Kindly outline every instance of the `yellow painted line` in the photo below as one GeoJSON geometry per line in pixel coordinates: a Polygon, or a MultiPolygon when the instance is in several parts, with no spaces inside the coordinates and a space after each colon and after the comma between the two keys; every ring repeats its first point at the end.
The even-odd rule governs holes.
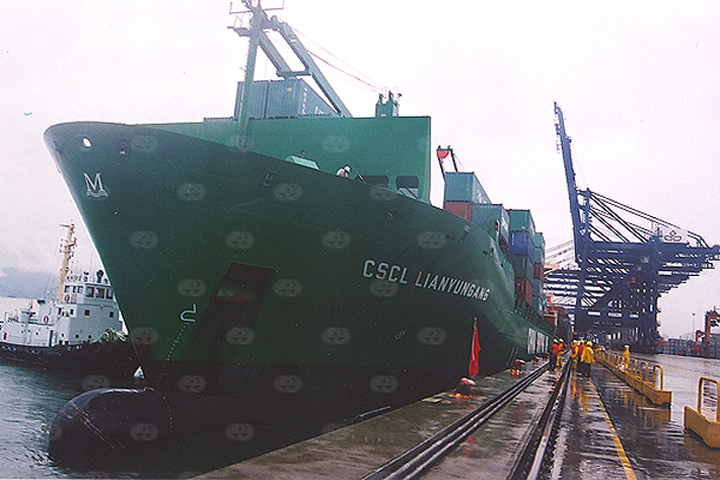
{"type": "Polygon", "coordinates": [[[620,440],[616,433],[616,432],[604,406],[595,388],[594,384],[590,382],[591,387],[601,408],[602,412],[610,433],[615,445],[616,450],[621,462],[628,480],[637,480],[634,472],[620,440]]]}

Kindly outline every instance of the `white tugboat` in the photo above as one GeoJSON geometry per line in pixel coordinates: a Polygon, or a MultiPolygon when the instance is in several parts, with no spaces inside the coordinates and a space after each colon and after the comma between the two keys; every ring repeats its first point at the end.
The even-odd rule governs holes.
{"type": "Polygon", "coordinates": [[[133,347],[122,332],[123,325],[110,282],[101,269],[92,277],[88,272],[70,274],[69,262],[76,244],[74,237],[75,224],[62,225],[67,228],[67,235],[63,242],[63,259],[56,298],[52,302],[42,299],[32,300],[28,307],[12,313],[5,313],[0,329],[0,357],[10,360],[28,363],[49,369],[71,373],[97,374],[112,377],[130,377],[139,365],[133,347]]]}

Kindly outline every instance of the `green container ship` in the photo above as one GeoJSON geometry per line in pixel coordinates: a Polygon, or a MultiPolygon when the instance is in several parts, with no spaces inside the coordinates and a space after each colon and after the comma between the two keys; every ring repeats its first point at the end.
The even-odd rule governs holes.
{"type": "Polygon", "coordinates": [[[317,418],[346,419],[380,407],[397,407],[455,386],[462,376],[491,374],[546,351],[555,329],[516,298],[513,266],[492,230],[430,204],[430,117],[398,117],[398,104],[392,94],[379,97],[373,118],[352,118],[287,25],[248,2],[250,25],[233,28],[250,43],[245,80],[239,84],[234,117],[193,123],[133,125],[86,122],[58,124],[47,129],[44,138],[70,190],[106,268],[143,368],[147,388],[139,396],[162,395],[165,403],[176,402],[169,422],[142,417],[154,408],[129,408],[138,419],[129,421],[103,420],[91,401],[74,400],[72,414],[58,415],[64,433],[54,441],[68,440],[66,420],[82,408],[103,432],[101,444],[114,449],[146,441],[132,426],[149,425],[158,438],[180,428],[176,412],[200,399],[231,399],[233,411],[217,421],[255,427],[268,419],[317,418]],[[281,33],[307,69],[293,73],[266,36],[267,29],[281,33]],[[277,81],[254,81],[253,72],[257,48],[262,47],[283,78],[277,81]],[[328,103],[297,75],[311,73],[328,103]]]}

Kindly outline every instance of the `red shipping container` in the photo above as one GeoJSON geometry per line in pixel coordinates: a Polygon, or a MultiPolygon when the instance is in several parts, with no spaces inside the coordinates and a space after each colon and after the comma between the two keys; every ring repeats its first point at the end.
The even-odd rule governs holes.
{"type": "Polygon", "coordinates": [[[533,266],[533,271],[534,269],[533,275],[535,279],[544,280],[544,267],[542,263],[534,263],[533,266]]]}
{"type": "Polygon", "coordinates": [[[543,317],[546,323],[547,323],[552,326],[557,326],[557,316],[558,318],[557,312],[549,312],[545,314],[544,313],[543,317]]]}
{"type": "Polygon", "coordinates": [[[469,202],[450,201],[446,201],[443,205],[443,209],[450,212],[455,214],[471,222],[472,216],[472,208],[473,204],[469,202]]]}
{"type": "Polygon", "coordinates": [[[515,279],[515,287],[516,297],[521,298],[527,303],[531,305],[532,303],[532,285],[529,279],[525,278],[517,277],[515,279]]]}

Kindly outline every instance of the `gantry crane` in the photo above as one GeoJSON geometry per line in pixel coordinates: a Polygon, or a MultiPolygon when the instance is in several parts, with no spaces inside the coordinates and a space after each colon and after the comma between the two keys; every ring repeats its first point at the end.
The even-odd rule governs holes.
{"type": "Polygon", "coordinates": [[[700,356],[708,358],[712,356],[710,354],[711,332],[712,327],[720,326],[720,312],[715,308],[712,310],[707,311],[705,315],[704,330],[696,330],[695,335],[695,346],[697,349],[700,356]]]}
{"type": "Polygon", "coordinates": [[[654,352],[659,336],[657,330],[658,298],[664,293],[698,274],[704,269],[713,268],[712,262],[720,259],[720,246],[709,246],[700,235],[591,191],[577,189],[571,153],[571,140],[566,132],[561,108],[555,103],[556,131],[564,163],[573,229],[574,265],[546,271],[545,288],[569,308],[574,316],[574,331],[580,335],[598,338],[603,337],[611,343],[632,343],[635,351],[654,352]]]}

